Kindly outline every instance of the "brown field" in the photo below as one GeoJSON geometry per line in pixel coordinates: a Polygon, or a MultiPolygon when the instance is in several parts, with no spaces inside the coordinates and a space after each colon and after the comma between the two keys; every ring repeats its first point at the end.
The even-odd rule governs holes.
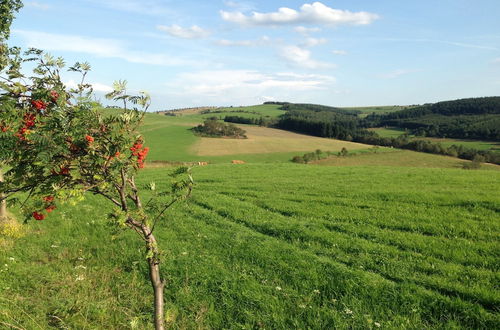
{"type": "Polygon", "coordinates": [[[248,139],[232,139],[210,138],[202,138],[190,148],[190,152],[199,156],[217,156],[237,154],[256,154],[286,152],[311,152],[317,149],[325,151],[339,151],[344,147],[349,150],[366,149],[372,147],[364,144],[309,136],[272,128],[249,126],[241,126],[247,133],[248,139]]]}
{"type": "MultiPolygon", "coordinates": [[[[391,152],[358,154],[345,157],[339,157],[335,156],[322,160],[313,163],[320,165],[339,166],[387,166],[410,167],[448,168],[462,168],[464,164],[469,163],[470,161],[452,157],[423,153],[406,150],[396,150],[391,152]]],[[[480,169],[500,170],[500,166],[492,164],[482,164],[480,169]]]]}

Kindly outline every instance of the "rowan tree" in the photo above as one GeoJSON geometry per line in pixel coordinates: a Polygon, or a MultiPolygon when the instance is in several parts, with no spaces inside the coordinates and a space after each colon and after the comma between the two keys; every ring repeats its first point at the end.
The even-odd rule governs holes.
{"type": "Polygon", "coordinates": [[[61,71],[65,66],[63,58],[55,58],[38,49],[30,49],[22,55],[18,48],[11,48],[6,55],[9,63],[1,73],[0,90],[0,160],[7,168],[0,186],[1,199],[20,209],[25,217],[25,221],[45,221],[59,204],[69,201],[82,201],[88,193],[100,196],[108,203],[111,219],[118,225],[135,231],[144,243],[146,260],[154,293],[154,317],[156,329],[164,329],[164,285],[160,272],[160,251],[154,233],[157,224],[164,220],[166,211],[176,202],[189,196],[193,183],[188,167],[182,167],[171,173],[172,185],[161,186],[153,182],[144,187],[137,185],[135,178],[139,170],[143,168],[149,149],[138,130],[150,102],[149,94],[143,92],[136,96],[127,94],[125,80],[115,83],[113,92],[107,97],[124,102],[125,108],[112,114],[96,109],[91,99],[92,86],[84,82],[91,67],[86,63],[77,63],[68,70],[81,75],[82,79],[77,88],[68,90],[61,80],[61,71]],[[26,62],[35,62],[35,67],[31,76],[21,74],[21,67],[26,62]],[[141,190],[146,188],[153,191],[152,196],[145,203],[141,198],[141,190]],[[134,108],[128,109],[127,104],[132,104],[134,108]]]}

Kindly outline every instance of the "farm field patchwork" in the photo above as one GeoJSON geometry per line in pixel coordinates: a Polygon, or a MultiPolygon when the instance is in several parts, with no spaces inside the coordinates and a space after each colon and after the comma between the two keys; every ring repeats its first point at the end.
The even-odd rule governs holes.
{"type": "MultiPolygon", "coordinates": [[[[451,328],[494,329],[500,321],[498,310],[500,295],[498,287],[500,220],[498,216],[500,201],[498,192],[499,172],[446,169],[378,167],[334,167],[288,164],[253,164],[249,165],[212,165],[194,168],[193,174],[197,184],[191,199],[176,206],[158,232],[161,248],[165,250],[163,272],[166,277],[167,321],[175,328],[266,328],[270,329],[309,328],[389,328],[394,329],[451,328]]],[[[63,206],[42,222],[31,222],[26,228],[30,235],[0,244],[0,321],[22,328],[35,329],[48,326],[62,328],[125,328],[148,329],[151,311],[149,285],[141,254],[141,243],[133,240],[133,234],[111,229],[104,219],[108,209],[96,197],[90,196],[83,202],[74,206],[63,206]]],[[[139,181],[166,184],[168,168],[143,170],[139,181]]]]}

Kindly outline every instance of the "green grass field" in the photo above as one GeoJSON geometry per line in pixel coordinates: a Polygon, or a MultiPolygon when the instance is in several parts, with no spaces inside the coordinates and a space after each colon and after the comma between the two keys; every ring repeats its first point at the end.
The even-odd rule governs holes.
{"type": "MultiPolygon", "coordinates": [[[[172,328],[187,329],[199,328],[334,329],[367,329],[374,328],[403,329],[448,328],[493,329],[499,325],[499,247],[500,222],[498,217],[500,198],[498,192],[499,172],[383,167],[330,167],[290,164],[257,165],[213,165],[195,168],[193,173],[197,184],[191,199],[176,206],[158,231],[161,248],[165,251],[163,273],[166,279],[167,320],[172,328]]],[[[48,220],[26,225],[27,236],[15,240],[3,238],[0,248],[0,328],[7,324],[23,329],[70,328],[75,329],[148,329],[152,310],[147,272],[141,254],[141,244],[132,233],[113,230],[104,219],[107,209],[101,201],[90,195],[87,200],[75,206],[60,207],[48,220]]],[[[144,170],[140,176],[143,183],[154,180],[159,184],[165,183],[167,168],[144,170]]]]}
{"type": "MultiPolygon", "coordinates": [[[[360,153],[351,154],[346,157],[341,157],[333,156],[316,162],[314,164],[332,166],[382,166],[405,167],[430,168],[450,168],[461,169],[466,164],[470,163],[470,161],[452,157],[417,152],[406,150],[384,148],[376,149],[371,148],[360,153]]],[[[481,164],[481,170],[500,170],[500,166],[492,164],[481,164]]]]}

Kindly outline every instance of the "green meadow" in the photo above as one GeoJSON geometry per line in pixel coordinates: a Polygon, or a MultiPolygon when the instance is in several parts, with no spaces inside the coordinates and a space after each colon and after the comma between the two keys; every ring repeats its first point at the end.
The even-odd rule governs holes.
{"type": "MultiPolygon", "coordinates": [[[[500,231],[498,186],[500,172],[396,167],[340,167],[287,164],[263,164],[231,165],[227,164],[193,168],[196,185],[192,198],[178,205],[164,218],[157,235],[164,253],[162,271],[167,280],[166,297],[167,320],[172,329],[215,328],[318,329],[377,328],[400,329],[450,328],[493,329],[499,325],[499,236],[500,231]]],[[[23,228],[27,235],[21,238],[2,238],[0,245],[0,322],[23,329],[67,328],[148,329],[152,310],[150,302],[151,292],[141,254],[141,244],[132,233],[108,226],[105,217],[108,209],[102,200],[90,196],[76,206],[63,206],[44,222],[31,222],[23,228]]],[[[139,179],[143,183],[166,184],[168,168],[143,170],[139,179]]]]}
{"type": "MultiPolygon", "coordinates": [[[[166,281],[166,320],[170,329],[492,329],[500,324],[499,305],[500,166],[484,165],[478,170],[462,170],[465,160],[448,157],[305,136],[289,132],[249,126],[249,141],[237,141],[240,148],[252,142],[252,152],[235,153],[235,141],[205,140],[192,134],[190,128],[215,114],[184,113],[176,116],[148,114],[141,129],[151,150],[148,167],[139,174],[139,183],[141,187],[153,181],[158,185],[167,184],[172,167],[166,163],[208,161],[209,166],[193,166],[195,188],[190,199],[176,205],[163,219],[156,232],[163,255],[162,274],[166,281]],[[345,145],[349,151],[348,157],[333,156],[309,165],[293,164],[291,157],[318,150],[337,152],[345,145]],[[210,155],[197,155],[192,147],[208,141],[204,149],[212,149],[210,155]],[[242,166],[229,164],[235,159],[246,161],[242,166]]],[[[101,199],[90,195],[78,204],[61,206],[43,222],[31,221],[21,227],[21,238],[6,230],[0,231],[0,329],[151,329],[152,293],[142,251],[143,245],[133,233],[109,225],[106,218],[111,206],[101,199]]],[[[255,106],[251,111],[276,116],[280,110],[273,106],[255,106]]],[[[236,115],[257,115],[235,108],[222,109],[236,115]]]]}

